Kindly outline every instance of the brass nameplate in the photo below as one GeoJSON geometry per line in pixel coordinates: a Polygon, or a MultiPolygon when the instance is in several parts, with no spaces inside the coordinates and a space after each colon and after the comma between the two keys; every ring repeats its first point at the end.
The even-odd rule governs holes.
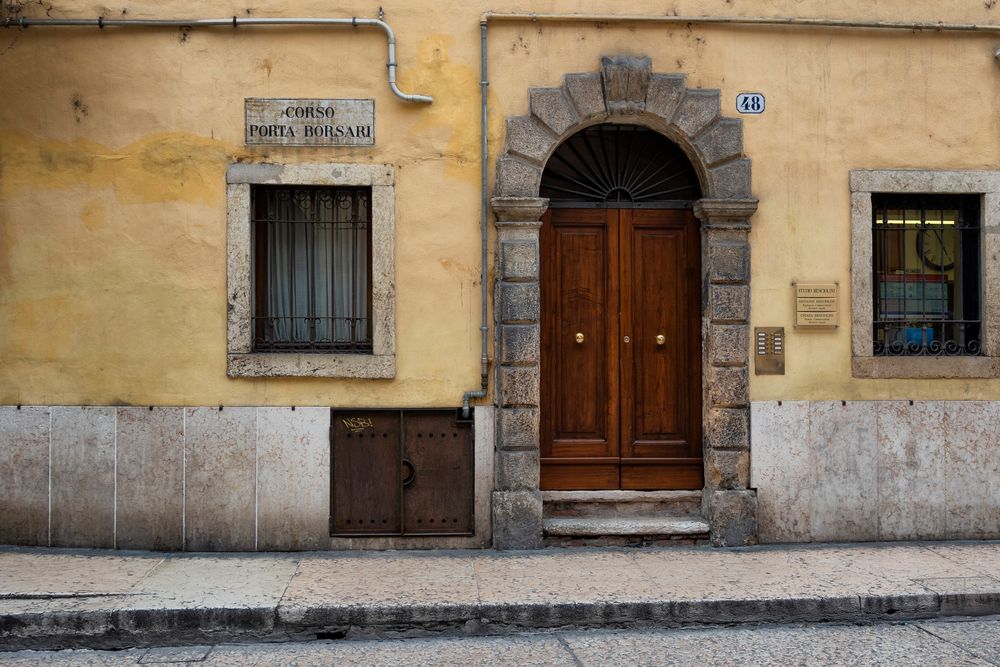
{"type": "Polygon", "coordinates": [[[795,295],[795,328],[834,328],[838,326],[839,298],[839,287],[837,283],[798,283],[794,285],[795,295]]]}

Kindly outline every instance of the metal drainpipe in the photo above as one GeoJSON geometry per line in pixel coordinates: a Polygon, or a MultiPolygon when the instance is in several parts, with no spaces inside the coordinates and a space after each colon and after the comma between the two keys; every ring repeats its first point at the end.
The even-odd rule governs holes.
{"type": "Polygon", "coordinates": [[[565,14],[547,13],[486,12],[481,17],[481,22],[500,21],[603,23],[643,23],[712,24],[773,27],[818,27],[922,31],[975,32],[1000,33],[1000,24],[987,24],[903,21],[877,21],[819,18],[779,17],[714,16],[630,15],[565,14]]]}
{"type": "Polygon", "coordinates": [[[468,391],[463,394],[462,412],[463,418],[469,418],[470,399],[484,398],[488,392],[488,311],[487,304],[488,290],[487,286],[488,274],[487,260],[488,252],[487,187],[487,167],[488,155],[487,134],[488,130],[487,117],[487,89],[488,85],[486,52],[487,48],[487,24],[485,20],[480,22],[481,33],[481,197],[481,294],[482,304],[481,335],[482,340],[481,373],[481,388],[477,391],[468,391]]]}
{"type": "Polygon", "coordinates": [[[97,27],[102,29],[109,27],[226,27],[282,25],[286,26],[305,25],[347,27],[377,27],[385,32],[388,42],[388,60],[387,65],[389,87],[396,96],[408,102],[431,103],[433,98],[425,95],[404,93],[398,88],[396,80],[395,39],[394,33],[389,25],[381,19],[349,18],[241,18],[235,16],[226,19],[106,19],[102,17],[95,19],[8,18],[4,20],[4,27],[17,26],[22,28],[33,27],[97,27]]]}

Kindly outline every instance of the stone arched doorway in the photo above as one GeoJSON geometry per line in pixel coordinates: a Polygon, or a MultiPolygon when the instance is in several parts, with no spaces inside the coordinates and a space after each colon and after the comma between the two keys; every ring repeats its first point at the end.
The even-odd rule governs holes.
{"type": "Polygon", "coordinates": [[[561,141],[587,127],[603,123],[627,123],[652,129],[679,145],[695,168],[704,198],[694,203],[694,213],[701,222],[702,308],[701,346],[704,392],[702,413],[704,470],[703,513],[709,521],[713,545],[752,544],[756,539],[756,496],[748,487],[750,446],[748,397],[749,285],[749,219],[758,205],[750,192],[750,161],[742,155],[742,122],[720,116],[720,93],[716,90],[687,89],[683,76],[652,74],[649,58],[602,58],[602,72],[565,75],[562,87],[529,90],[530,115],[506,119],[505,149],[497,159],[497,177],[492,205],[497,225],[497,273],[494,304],[496,331],[496,483],[493,498],[494,545],[498,548],[530,548],[542,545],[542,500],[539,486],[540,290],[539,228],[549,200],[539,197],[543,167],[561,141]]]}

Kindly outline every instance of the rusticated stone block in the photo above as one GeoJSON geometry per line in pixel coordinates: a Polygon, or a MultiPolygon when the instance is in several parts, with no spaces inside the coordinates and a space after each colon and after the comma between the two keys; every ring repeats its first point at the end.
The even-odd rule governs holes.
{"type": "Polygon", "coordinates": [[[705,432],[706,446],[711,449],[724,450],[748,450],[750,445],[749,435],[750,431],[748,410],[744,408],[711,408],[706,412],[705,432]]]}
{"type": "Polygon", "coordinates": [[[709,324],[708,329],[709,351],[709,360],[711,364],[720,366],[731,365],[746,365],[748,361],[748,349],[749,325],[731,325],[709,324]]]}
{"type": "Polygon", "coordinates": [[[720,114],[720,90],[696,90],[688,89],[684,98],[677,107],[672,120],[672,125],[676,126],[682,134],[692,137],[716,119],[720,114]]]}
{"type": "Polygon", "coordinates": [[[649,84],[645,104],[646,111],[659,117],[668,119],[672,117],[685,93],[685,77],[681,75],[652,74],[649,84]]]}
{"type": "Polygon", "coordinates": [[[709,171],[709,179],[711,186],[709,190],[711,197],[722,199],[751,198],[751,163],[749,159],[738,159],[724,164],[709,171]]]}
{"type": "Polygon", "coordinates": [[[505,283],[500,284],[498,288],[498,300],[501,319],[501,323],[536,323],[539,319],[539,287],[537,283],[505,283]]]}
{"type": "Polygon", "coordinates": [[[711,449],[705,452],[706,487],[720,489],[746,489],[749,485],[749,479],[750,455],[749,451],[731,451],[711,449]]]}
{"type": "Polygon", "coordinates": [[[500,280],[510,281],[527,280],[538,280],[539,274],[539,247],[537,241],[517,240],[500,241],[500,280]]]}
{"type": "Polygon", "coordinates": [[[742,121],[738,119],[719,118],[694,142],[706,165],[713,165],[719,162],[742,154],[743,144],[742,121]]]}
{"type": "Polygon", "coordinates": [[[500,363],[507,365],[523,365],[531,363],[538,363],[539,357],[540,336],[539,325],[500,325],[500,363]]]}
{"type": "Polygon", "coordinates": [[[748,405],[748,373],[746,367],[710,367],[707,374],[710,407],[740,407],[748,405]]]}
{"type": "Polygon", "coordinates": [[[497,449],[514,448],[539,448],[539,438],[540,420],[538,408],[525,408],[523,409],[502,409],[498,411],[497,449]]]}
{"type": "Polygon", "coordinates": [[[537,366],[527,367],[500,367],[499,372],[500,397],[501,407],[537,407],[539,403],[539,370],[537,366]]]}
{"type": "Polygon", "coordinates": [[[608,113],[632,113],[644,111],[651,73],[651,59],[647,57],[617,56],[615,57],[602,57],[602,73],[608,113]]]}
{"type": "Polygon", "coordinates": [[[710,285],[708,291],[707,317],[713,322],[745,322],[749,320],[750,304],[749,286],[744,285],[710,285]]]}
{"type": "Polygon", "coordinates": [[[529,106],[531,114],[551,129],[556,135],[560,135],[578,122],[578,118],[575,110],[564,95],[562,88],[529,89],[529,106]]]}
{"type": "Polygon", "coordinates": [[[496,452],[496,489],[502,491],[533,491],[539,488],[539,457],[538,450],[520,450],[516,451],[500,450],[496,452]]]}
{"type": "Polygon", "coordinates": [[[714,282],[745,283],[749,281],[750,273],[750,251],[748,243],[710,243],[708,249],[709,281],[714,282]]]}
{"type": "Polygon", "coordinates": [[[563,87],[567,95],[571,100],[577,111],[583,119],[605,115],[606,109],[600,74],[594,73],[587,73],[585,74],[570,74],[565,76],[563,87]]]}
{"type": "Polygon", "coordinates": [[[749,490],[717,490],[710,493],[711,512],[710,527],[711,531],[710,538],[713,546],[744,546],[757,544],[757,503],[756,492],[749,490]]]}
{"type": "Polygon", "coordinates": [[[497,159],[497,175],[496,179],[497,187],[496,196],[501,197],[537,197],[542,169],[523,160],[507,156],[502,156],[497,159]]]}
{"type": "Polygon", "coordinates": [[[542,515],[542,501],[540,491],[497,491],[492,494],[493,520],[493,547],[500,550],[521,549],[533,549],[542,547],[543,524],[542,515]]]}
{"type": "Polygon", "coordinates": [[[505,150],[509,153],[517,154],[539,164],[543,164],[555,142],[553,135],[533,116],[510,117],[506,121],[506,133],[505,150]]]}

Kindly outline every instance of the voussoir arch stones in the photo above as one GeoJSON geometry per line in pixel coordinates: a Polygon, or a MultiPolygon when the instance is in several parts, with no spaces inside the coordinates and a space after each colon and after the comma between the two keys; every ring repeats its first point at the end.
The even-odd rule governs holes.
{"type": "Polygon", "coordinates": [[[504,149],[497,160],[495,197],[538,197],[543,169],[550,155],[563,140],[585,127],[606,122],[635,123],[658,131],[679,145],[696,168],[705,199],[751,199],[751,161],[743,155],[742,121],[721,116],[720,90],[687,88],[684,75],[652,73],[649,57],[603,57],[601,72],[566,74],[561,87],[529,89],[529,115],[507,117],[504,149]]]}

